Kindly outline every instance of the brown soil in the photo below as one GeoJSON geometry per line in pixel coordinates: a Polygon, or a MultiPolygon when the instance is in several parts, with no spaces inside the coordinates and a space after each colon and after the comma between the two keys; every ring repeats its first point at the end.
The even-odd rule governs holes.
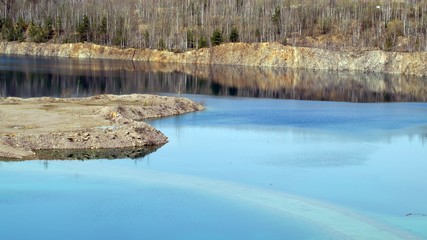
{"type": "Polygon", "coordinates": [[[14,98],[0,98],[0,159],[35,159],[39,157],[37,153],[38,150],[68,150],[73,149],[77,150],[88,149],[120,149],[150,146],[161,146],[168,141],[166,136],[143,121],[144,119],[164,117],[202,110],[203,106],[185,98],[179,98],[149,95],[139,95],[135,94],[118,96],[112,95],[102,95],[86,98],[32,98],[28,99],[14,98]]]}

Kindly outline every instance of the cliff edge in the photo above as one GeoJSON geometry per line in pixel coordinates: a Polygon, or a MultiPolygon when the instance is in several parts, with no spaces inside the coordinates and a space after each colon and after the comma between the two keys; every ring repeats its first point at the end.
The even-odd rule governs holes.
{"type": "Polygon", "coordinates": [[[54,57],[103,59],[115,59],[152,62],[198,64],[233,65],[265,67],[274,67],[300,69],[343,71],[343,70],[414,75],[423,77],[427,76],[427,52],[389,52],[377,50],[373,51],[337,51],[315,48],[295,47],[274,43],[228,43],[210,48],[204,48],[181,53],[148,49],[123,49],[116,47],[86,43],[61,44],[18,42],[0,42],[0,54],[9,54],[54,57]]]}

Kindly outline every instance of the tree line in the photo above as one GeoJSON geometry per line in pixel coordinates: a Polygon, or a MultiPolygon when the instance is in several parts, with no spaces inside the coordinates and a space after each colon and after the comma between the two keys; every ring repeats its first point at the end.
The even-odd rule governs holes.
{"type": "Polygon", "coordinates": [[[0,33],[2,39],[9,41],[53,42],[60,43],[87,42],[125,47],[164,49],[175,51],[183,51],[217,45],[226,42],[279,42],[286,45],[317,47],[335,49],[380,49],[390,51],[427,51],[427,1],[421,0],[297,0],[181,0],[177,1],[165,0],[41,0],[0,0],[0,33]]]}

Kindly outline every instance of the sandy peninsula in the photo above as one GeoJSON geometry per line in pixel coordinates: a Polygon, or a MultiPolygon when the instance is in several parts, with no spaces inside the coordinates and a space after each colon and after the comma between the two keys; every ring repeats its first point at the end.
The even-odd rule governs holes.
{"type": "Polygon", "coordinates": [[[131,149],[140,147],[161,146],[169,141],[166,136],[142,120],[147,119],[165,117],[203,110],[203,106],[186,98],[181,98],[150,95],[132,94],[134,95],[101,95],[85,98],[53,98],[49,97],[24,99],[20,98],[0,98],[0,159],[36,159],[40,157],[38,153],[44,150],[78,150],[91,149],[95,150],[104,149],[131,149]]]}

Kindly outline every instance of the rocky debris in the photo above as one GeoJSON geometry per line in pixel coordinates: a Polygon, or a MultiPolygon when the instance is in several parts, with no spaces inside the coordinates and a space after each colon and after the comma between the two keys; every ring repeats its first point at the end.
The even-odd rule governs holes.
{"type": "Polygon", "coordinates": [[[35,151],[38,158],[46,160],[78,160],[101,159],[106,159],[129,158],[133,159],[138,158],[142,158],[147,155],[157,150],[161,146],[145,146],[143,147],[111,149],[78,149],[80,150],[72,149],[46,150],[37,150],[35,151]]]}
{"type": "Polygon", "coordinates": [[[180,53],[147,49],[125,49],[109,46],[103,46],[87,43],[62,44],[15,42],[0,42],[0,54],[9,54],[56,57],[103,59],[118,59],[149,62],[180,63],[222,65],[232,65],[302,69],[343,71],[341,70],[389,73],[422,76],[427,76],[427,52],[388,52],[379,50],[361,51],[339,50],[337,51],[319,48],[297,47],[275,43],[229,43],[210,48],[206,48],[180,53]]]}
{"type": "Polygon", "coordinates": [[[203,106],[185,98],[133,94],[120,96],[110,95],[102,95],[86,98],[72,98],[68,99],[58,98],[33,98],[29,99],[11,98],[0,98],[0,112],[2,112],[2,121],[0,125],[0,158],[32,159],[38,157],[37,150],[95,149],[106,149],[135,148],[147,146],[161,146],[168,141],[166,136],[143,121],[149,118],[157,118],[181,114],[196,111],[203,110],[203,106]]]}
{"type": "Polygon", "coordinates": [[[0,141],[0,159],[20,159],[26,157],[30,157],[34,155],[36,154],[30,150],[14,146],[10,146],[9,144],[5,144],[0,141]]]}

